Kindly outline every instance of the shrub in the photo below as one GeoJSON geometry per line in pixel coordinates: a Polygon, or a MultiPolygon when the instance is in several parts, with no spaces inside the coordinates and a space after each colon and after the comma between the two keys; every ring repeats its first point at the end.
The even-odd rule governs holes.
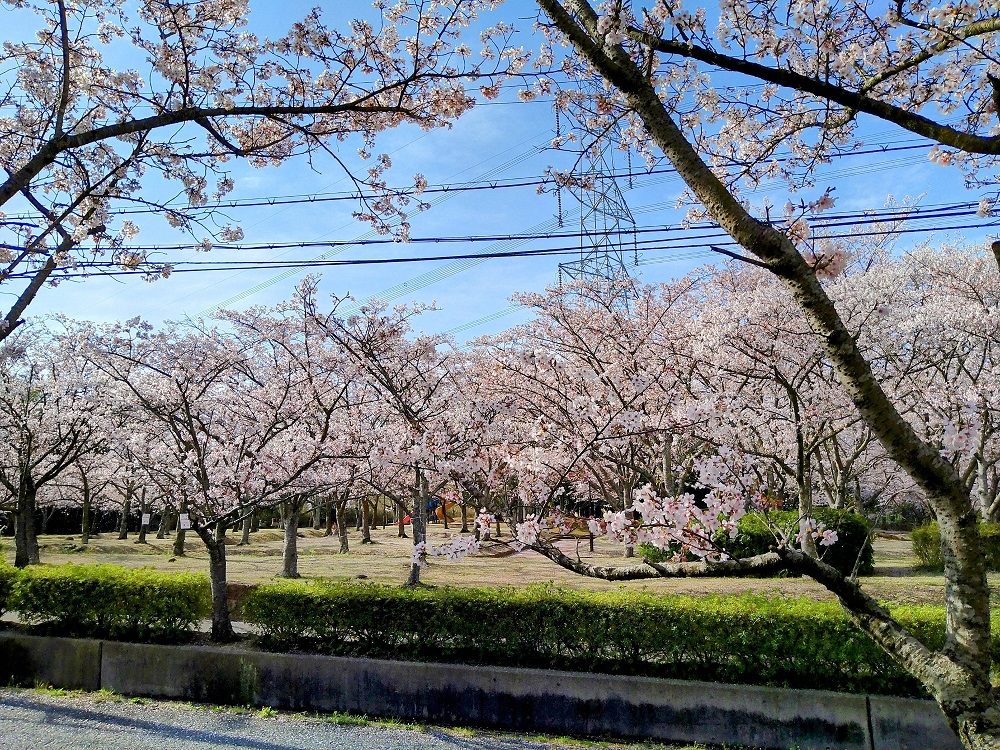
{"type": "MultiPolygon", "coordinates": [[[[871,574],[874,570],[873,549],[869,539],[870,527],[867,521],[860,515],[846,511],[829,508],[815,508],[814,517],[828,528],[835,530],[838,535],[838,542],[827,548],[821,548],[822,559],[846,575],[850,575],[858,562],[858,574],[871,574]]],[[[771,511],[766,518],[760,513],[746,514],[738,523],[739,533],[735,539],[720,538],[720,544],[724,544],[734,557],[749,557],[765,553],[775,545],[776,538],[769,525],[777,526],[793,538],[797,531],[799,516],[796,511],[771,511]]],[[[655,562],[661,562],[669,558],[669,554],[647,543],[639,545],[639,553],[655,562]]]]}
{"type": "MultiPolygon", "coordinates": [[[[914,696],[924,696],[921,686],[847,619],[839,606],[831,602],[740,596],[691,597],[619,592],[590,593],[535,586],[524,588],[410,590],[373,585],[290,582],[261,586],[249,594],[244,605],[244,618],[259,629],[261,644],[273,648],[299,648],[331,654],[407,660],[517,666],[914,696]]],[[[902,623],[931,648],[939,648],[944,642],[944,609],[912,606],[892,610],[902,623]]]]}
{"type": "MultiPolygon", "coordinates": [[[[939,524],[935,521],[914,529],[911,533],[911,542],[914,553],[918,559],[920,567],[940,571],[945,567],[941,547],[939,524]]],[[[1000,524],[981,522],[979,528],[987,571],[1000,571],[1000,524]]]]}
{"type": "Polygon", "coordinates": [[[0,616],[8,609],[8,602],[15,579],[17,575],[17,570],[0,559],[0,616]]]}
{"type": "Polygon", "coordinates": [[[939,528],[937,522],[933,522],[916,528],[911,533],[911,542],[913,551],[918,560],[919,567],[938,571],[943,570],[944,565],[939,533],[939,528]]]}
{"type": "Polygon", "coordinates": [[[50,631],[68,635],[161,641],[178,640],[188,635],[196,623],[210,613],[210,588],[206,576],[189,573],[160,573],[145,569],[134,570],[111,566],[70,565],[55,567],[32,567],[22,570],[16,578],[8,603],[27,623],[45,623],[50,631]]]}

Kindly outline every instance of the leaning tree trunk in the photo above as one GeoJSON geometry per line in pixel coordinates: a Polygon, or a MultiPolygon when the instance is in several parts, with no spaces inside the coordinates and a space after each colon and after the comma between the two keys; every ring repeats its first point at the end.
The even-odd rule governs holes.
{"type": "Polygon", "coordinates": [[[211,640],[218,642],[227,642],[233,640],[234,634],[228,606],[227,573],[225,536],[226,528],[224,524],[220,523],[213,528],[197,528],[198,534],[207,547],[209,556],[212,610],[212,619],[211,640]]]}
{"type": "Polygon", "coordinates": [[[40,563],[39,550],[35,524],[36,494],[36,488],[29,482],[21,481],[15,517],[15,566],[19,568],[40,563]]]}
{"type": "MultiPolygon", "coordinates": [[[[954,467],[941,456],[939,448],[923,441],[885,393],[858,344],[810,266],[782,230],[754,217],[700,156],[656,88],[655,80],[635,63],[621,45],[598,41],[598,16],[586,1],[536,0],[549,21],[566,34],[578,53],[623,97],[623,103],[641,119],[648,134],[712,218],[760,264],[781,280],[830,360],[838,380],[891,459],[903,468],[925,495],[938,520],[945,567],[946,632],[940,659],[928,669],[924,659],[911,658],[921,644],[901,627],[890,628],[888,612],[870,615],[841,598],[855,622],[867,623],[866,632],[930,690],[968,748],[1000,748],[1000,714],[989,679],[991,661],[990,592],[975,509],[970,494],[954,467]],[[938,676],[948,684],[945,691],[934,684],[938,676]]],[[[654,37],[643,41],[658,51],[662,42],[654,37]]],[[[992,246],[1000,262],[999,241],[992,246]]]]}
{"type": "Polygon", "coordinates": [[[281,577],[290,578],[300,578],[297,566],[298,559],[297,544],[297,538],[301,505],[297,499],[282,501],[283,526],[284,532],[282,555],[282,568],[281,577]]]}

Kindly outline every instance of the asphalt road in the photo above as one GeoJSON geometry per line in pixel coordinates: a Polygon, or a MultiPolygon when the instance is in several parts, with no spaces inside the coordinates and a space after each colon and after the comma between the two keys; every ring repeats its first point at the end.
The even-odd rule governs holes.
{"type": "Polygon", "coordinates": [[[247,750],[450,750],[540,750],[551,746],[542,742],[505,735],[441,729],[406,729],[383,725],[347,726],[292,714],[265,717],[257,713],[237,713],[180,703],[120,699],[102,700],[100,694],[60,696],[24,689],[0,689],[0,747],[4,750],[40,750],[44,748],[63,750],[147,750],[151,748],[170,750],[205,750],[209,748],[243,748],[247,750]]]}

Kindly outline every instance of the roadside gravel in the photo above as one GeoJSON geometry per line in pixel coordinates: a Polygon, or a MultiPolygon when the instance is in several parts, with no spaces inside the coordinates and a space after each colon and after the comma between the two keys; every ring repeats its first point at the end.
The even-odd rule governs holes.
{"type": "Polygon", "coordinates": [[[38,750],[45,747],[55,750],[145,750],[152,747],[170,750],[206,750],[210,748],[241,748],[252,750],[541,750],[552,747],[552,743],[485,732],[431,728],[396,727],[384,724],[353,726],[341,724],[336,717],[326,719],[279,713],[272,716],[187,704],[124,698],[101,693],[61,694],[37,690],[0,688],[0,747],[4,750],[38,750]]]}

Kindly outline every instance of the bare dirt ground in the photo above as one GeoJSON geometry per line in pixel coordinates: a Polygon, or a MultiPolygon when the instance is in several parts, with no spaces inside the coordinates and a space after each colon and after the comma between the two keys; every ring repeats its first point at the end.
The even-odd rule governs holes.
{"type": "MultiPolygon", "coordinates": [[[[832,598],[825,589],[808,579],[794,578],[762,579],[686,579],[638,581],[622,584],[581,577],[566,571],[536,553],[511,554],[503,545],[492,545],[487,552],[458,561],[435,560],[423,571],[422,580],[429,585],[476,586],[517,586],[548,582],[561,587],[584,590],[640,590],[701,595],[751,592],[769,596],[832,598]]],[[[361,532],[350,530],[350,553],[339,554],[339,540],[307,527],[299,530],[299,571],[304,579],[365,580],[389,585],[405,582],[410,560],[410,539],[398,539],[395,525],[372,530],[373,544],[361,544],[361,532]]],[[[172,556],[173,537],[158,540],[150,533],[147,544],[136,545],[133,533],[128,540],[117,540],[117,534],[103,534],[83,546],[78,537],[46,535],[40,538],[42,562],[47,564],[100,563],[136,567],[207,572],[208,556],[200,540],[189,534],[183,557],[172,556]]],[[[892,603],[943,603],[944,576],[916,569],[909,540],[896,534],[896,538],[877,537],[875,543],[876,573],[863,579],[864,588],[880,599],[892,603]]],[[[251,536],[251,545],[239,546],[235,536],[227,550],[230,582],[252,584],[276,580],[281,568],[282,530],[262,529],[251,536]]],[[[640,562],[624,559],[622,549],[606,539],[598,540],[593,554],[589,552],[587,540],[561,543],[565,551],[589,562],[620,565],[640,562]]],[[[428,525],[429,542],[439,545],[458,530],[454,527],[447,530],[440,523],[428,525]]],[[[1000,595],[1000,574],[991,574],[990,582],[995,594],[1000,595]]],[[[3,552],[9,561],[14,557],[11,540],[6,538],[3,552]]]]}

